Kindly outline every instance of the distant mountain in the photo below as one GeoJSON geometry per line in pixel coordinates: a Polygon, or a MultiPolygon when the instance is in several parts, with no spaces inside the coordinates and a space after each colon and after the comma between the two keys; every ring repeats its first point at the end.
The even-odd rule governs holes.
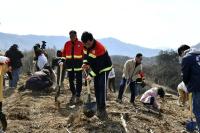
{"type": "MultiPolygon", "coordinates": [[[[47,47],[51,48],[55,47],[58,49],[59,49],[63,48],[64,44],[69,38],[68,38],[64,36],[53,36],[35,35],[18,35],[14,34],[2,33],[0,31],[0,48],[1,50],[5,50],[9,48],[11,45],[15,43],[18,44],[21,50],[31,50],[34,44],[39,43],[44,40],[47,42],[47,47]]],[[[103,43],[106,47],[109,52],[110,55],[120,55],[133,57],[136,53],[140,52],[143,53],[144,56],[149,57],[158,55],[160,49],[154,49],[146,48],[136,45],[125,43],[117,39],[113,38],[106,38],[98,40],[103,43]]]]}
{"type": "Polygon", "coordinates": [[[158,55],[158,54],[160,51],[160,49],[155,49],[145,48],[140,46],[127,43],[126,43],[114,38],[106,38],[104,39],[100,39],[101,42],[106,46],[108,50],[111,55],[121,55],[128,56],[132,57],[136,55],[135,54],[140,52],[141,53],[146,57],[150,57],[158,55]]]}
{"type": "Polygon", "coordinates": [[[39,43],[44,40],[46,41],[48,46],[46,47],[53,48],[54,46],[59,49],[61,49],[62,48],[64,43],[69,38],[67,38],[64,36],[52,36],[36,35],[19,35],[3,33],[0,32],[0,49],[8,49],[11,45],[15,43],[19,45],[20,49],[25,50],[31,50],[34,44],[39,43]]]}

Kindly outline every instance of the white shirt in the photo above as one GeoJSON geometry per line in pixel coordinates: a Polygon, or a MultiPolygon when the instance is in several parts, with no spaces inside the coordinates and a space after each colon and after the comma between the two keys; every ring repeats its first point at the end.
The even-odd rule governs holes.
{"type": "Polygon", "coordinates": [[[188,92],[186,87],[183,81],[178,85],[177,89],[183,90],[184,92],[188,92]]]}
{"type": "Polygon", "coordinates": [[[112,69],[109,73],[108,79],[109,78],[110,79],[111,78],[115,78],[115,72],[113,67],[112,69]]]}
{"type": "Polygon", "coordinates": [[[39,55],[41,56],[38,56],[37,66],[38,66],[40,70],[42,70],[44,66],[48,63],[47,57],[43,54],[39,55]]]}
{"type": "Polygon", "coordinates": [[[0,56],[0,63],[3,63],[4,64],[8,62],[9,60],[10,59],[4,56],[0,56]]]}

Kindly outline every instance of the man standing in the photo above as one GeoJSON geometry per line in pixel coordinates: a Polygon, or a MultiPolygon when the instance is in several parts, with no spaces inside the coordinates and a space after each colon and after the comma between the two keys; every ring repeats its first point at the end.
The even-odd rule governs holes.
{"type": "Polygon", "coordinates": [[[106,49],[101,43],[94,39],[92,34],[88,32],[84,32],[81,37],[81,39],[84,45],[84,52],[83,69],[89,71],[89,74],[86,79],[91,81],[91,77],[94,77],[94,83],[95,93],[97,105],[97,116],[100,118],[107,118],[106,105],[106,95],[107,81],[109,72],[112,68],[112,63],[109,55],[106,49]]]}
{"type": "Polygon", "coordinates": [[[9,66],[12,71],[12,80],[10,80],[9,85],[10,88],[13,89],[17,87],[17,85],[19,78],[20,70],[22,66],[22,64],[21,60],[24,56],[21,51],[18,50],[18,46],[17,44],[13,44],[8,51],[7,50],[5,56],[9,58],[10,59],[10,63],[9,66]]]}
{"type": "Polygon", "coordinates": [[[183,81],[185,84],[187,88],[188,92],[192,93],[193,112],[196,118],[197,124],[200,132],[200,51],[196,49],[191,48],[187,45],[181,45],[178,49],[178,53],[180,57],[182,68],[183,81]]]}
{"type": "Polygon", "coordinates": [[[69,81],[70,85],[70,89],[72,93],[72,96],[70,102],[72,103],[77,102],[75,103],[81,102],[80,97],[82,89],[82,70],[83,54],[83,46],[82,42],[81,42],[77,39],[77,35],[76,31],[73,31],[73,30],[69,32],[70,39],[71,40],[66,42],[62,53],[62,56],[66,58],[65,67],[65,68],[68,72],[69,81]],[[74,79],[76,82],[76,87],[74,84],[74,79]]]}
{"type": "Polygon", "coordinates": [[[129,86],[130,88],[131,93],[131,97],[130,101],[134,106],[135,104],[135,98],[137,91],[137,85],[136,80],[142,71],[142,63],[141,65],[142,58],[142,54],[140,53],[138,53],[134,59],[131,59],[127,61],[126,62],[124,66],[123,71],[122,79],[120,85],[118,97],[117,102],[122,103],[122,98],[125,88],[129,86]]]}

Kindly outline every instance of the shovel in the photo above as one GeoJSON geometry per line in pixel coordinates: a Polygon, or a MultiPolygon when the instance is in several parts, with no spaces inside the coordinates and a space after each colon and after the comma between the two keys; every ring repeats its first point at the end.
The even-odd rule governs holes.
{"type": "Polygon", "coordinates": [[[186,130],[190,132],[192,132],[196,130],[197,128],[196,129],[197,125],[197,124],[194,120],[193,122],[192,109],[192,93],[190,93],[189,96],[190,112],[190,121],[189,119],[186,123],[186,130]]]}
{"type": "Polygon", "coordinates": [[[88,98],[87,96],[87,101],[88,102],[84,103],[83,108],[83,112],[86,117],[90,118],[94,116],[96,112],[97,109],[96,102],[91,102],[91,94],[89,82],[87,79],[87,92],[88,98]]]}
{"type": "Polygon", "coordinates": [[[63,64],[60,65],[60,69],[59,82],[58,87],[55,97],[55,102],[57,103],[59,101],[57,100],[60,94],[61,82],[62,74],[63,68],[63,64]]]}
{"type": "MultiPolygon", "coordinates": [[[[124,91],[124,94],[125,94],[129,86],[131,81],[128,81],[127,79],[124,91]]],[[[126,97],[129,98],[128,96],[124,95],[126,97]]]]}

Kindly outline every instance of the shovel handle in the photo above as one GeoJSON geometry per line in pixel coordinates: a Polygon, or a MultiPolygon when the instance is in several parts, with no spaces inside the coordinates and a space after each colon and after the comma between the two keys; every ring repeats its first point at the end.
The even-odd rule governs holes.
{"type": "MultiPolygon", "coordinates": [[[[86,80],[87,92],[89,96],[91,93],[90,88],[90,84],[89,80],[86,80]]],[[[87,78],[88,74],[86,71],[87,70],[84,70],[84,74],[85,74],[87,78]]]]}
{"type": "Polygon", "coordinates": [[[57,100],[60,94],[61,81],[62,77],[63,65],[63,64],[59,66],[60,68],[59,82],[59,85],[57,86],[59,86],[57,91],[56,94],[55,98],[55,102],[57,102],[57,100]]]}
{"type": "Polygon", "coordinates": [[[190,113],[191,121],[193,117],[192,114],[192,93],[189,93],[189,103],[190,109],[190,113]]]}
{"type": "Polygon", "coordinates": [[[60,65],[60,69],[59,82],[59,86],[61,86],[62,73],[63,69],[63,64],[60,65]]]}
{"type": "Polygon", "coordinates": [[[129,88],[130,83],[131,82],[127,80],[126,83],[125,87],[124,94],[126,93],[128,86],[129,88]]]}
{"type": "Polygon", "coordinates": [[[90,84],[88,80],[87,81],[87,92],[89,96],[91,93],[90,88],[90,84]]]}

